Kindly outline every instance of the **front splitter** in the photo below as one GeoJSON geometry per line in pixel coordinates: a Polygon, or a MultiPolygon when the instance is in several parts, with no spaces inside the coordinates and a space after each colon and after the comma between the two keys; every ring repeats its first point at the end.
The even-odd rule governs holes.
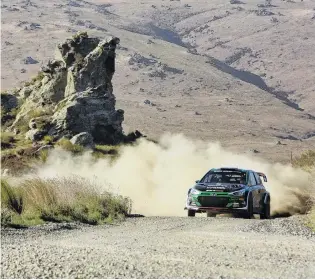
{"type": "Polygon", "coordinates": [[[193,207],[191,206],[187,207],[187,206],[183,209],[186,210],[193,210],[197,212],[198,213],[205,212],[209,211],[219,213],[232,213],[243,212],[247,210],[247,207],[237,208],[231,208],[213,207],[193,207]]]}

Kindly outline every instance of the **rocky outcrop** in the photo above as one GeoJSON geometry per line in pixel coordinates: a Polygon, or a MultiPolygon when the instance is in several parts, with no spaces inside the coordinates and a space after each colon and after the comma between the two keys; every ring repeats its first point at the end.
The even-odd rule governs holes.
{"type": "Polygon", "coordinates": [[[81,132],[83,133],[80,133],[71,138],[70,142],[75,145],[78,145],[89,148],[94,148],[95,146],[92,135],[86,132],[81,132]]]}
{"type": "Polygon", "coordinates": [[[8,124],[10,125],[14,121],[16,112],[15,112],[18,106],[18,101],[17,97],[13,94],[5,92],[1,93],[1,122],[2,128],[8,124]]]}
{"type": "Polygon", "coordinates": [[[39,74],[28,83],[16,94],[24,101],[11,128],[12,129],[22,126],[32,130],[26,136],[37,140],[45,135],[51,135],[55,140],[64,136],[70,138],[79,133],[87,133],[92,135],[94,143],[114,144],[125,141],[126,137],[123,133],[122,124],[124,117],[124,111],[115,109],[115,98],[111,81],[115,71],[115,49],[119,42],[118,38],[112,37],[102,40],[95,38],[89,38],[86,33],[79,33],[72,38],[57,46],[54,59],[49,61],[39,74]]]}
{"type": "Polygon", "coordinates": [[[18,107],[18,100],[16,96],[12,94],[8,93],[1,93],[1,105],[2,109],[6,111],[10,111],[18,107]]]}

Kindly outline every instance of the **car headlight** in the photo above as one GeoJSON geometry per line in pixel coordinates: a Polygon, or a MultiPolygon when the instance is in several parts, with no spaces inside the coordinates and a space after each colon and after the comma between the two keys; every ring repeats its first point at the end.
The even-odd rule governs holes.
{"type": "Polygon", "coordinates": [[[199,190],[192,188],[190,192],[190,194],[196,195],[201,193],[199,190]]]}
{"type": "Polygon", "coordinates": [[[237,196],[244,196],[245,192],[245,190],[242,190],[238,191],[231,193],[232,195],[237,196]]]}

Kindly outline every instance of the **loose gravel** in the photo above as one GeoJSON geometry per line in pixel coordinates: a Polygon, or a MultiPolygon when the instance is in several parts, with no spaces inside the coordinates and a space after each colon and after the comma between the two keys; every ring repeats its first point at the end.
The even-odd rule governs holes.
{"type": "Polygon", "coordinates": [[[4,229],[1,233],[1,278],[7,278],[266,278],[315,278],[315,236],[301,224],[298,217],[282,218],[271,220],[247,220],[223,217],[211,218],[197,217],[192,218],[166,217],[130,218],[118,225],[94,226],[88,226],[77,224],[48,225],[20,230],[4,229]]]}

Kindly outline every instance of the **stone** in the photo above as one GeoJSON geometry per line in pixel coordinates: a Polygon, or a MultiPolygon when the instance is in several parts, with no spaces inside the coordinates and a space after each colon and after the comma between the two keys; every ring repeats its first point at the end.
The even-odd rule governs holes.
{"type": "Polygon", "coordinates": [[[52,145],[46,145],[42,146],[36,150],[35,154],[40,154],[41,152],[50,150],[54,148],[54,146],[52,145]]]}
{"type": "Polygon", "coordinates": [[[36,129],[37,128],[36,121],[33,119],[31,119],[29,123],[29,128],[32,129],[36,129]]]}
{"type": "Polygon", "coordinates": [[[124,141],[125,137],[122,127],[124,119],[124,111],[120,109],[115,109],[116,101],[113,91],[112,80],[115,70],[116,48],[120,41],[118,37],[109,37],[102,40],[98,38],[90,38],[86,32],[80,32],[56,46],[54,59],[48,61],[47,65],[41,67],[41,72],[29,83],[17,92],[24,102],[21,106],[10,129],[11,131],[24,125],[25,119],[30,119],[31,114],[40,107],[46,112],[44,126],[38,124],[39,119],[30,123],[31,130],[26,134],[29,139],[41,138],[44,132],[57,140],[66,135],[70,139],[80,133],[89,133],[95,143],[104,144],[117,144],[124,141]]]}
{"type": "Polygon", "coordinates": [[[128,135],[124,137],[124,143],[131,143],[135,141],[139,138],[143,137],[147,137],[146,136],[142,134],[142,133],[137,130],[134,132],[132,132],[128,134],[128,135]]]}
{"type": "Polygon", "coordinates": [[[1,172],[1,177],[5,177],[10,175],[9,170],[10,169],[2,169],[1,172]]]}
{"type": "Polygon", "coordinates": [[[43,136],[44,137],[46,133],[47,132],[39,129],[32,129],[30,130],[25,134],[25,138],[30,140],[34,142],[34,141],[38,141],[42,140],[43,136]]]}
{"type": "Polygon", "coordinates": [[[26,98],[30,96],[33,90],[31,87],[28,86],[23,88],[22,89],[19,93],[20,97],[22,98],[26,98]]]}
{"type": "Polygon", "coordinates": [[[79,145],[88,148],[92,148],[92,150],[95,146],[94,142],[93,137],[90,133],[86,132],[81,132],[83,133],[80,133],[71,138],[70,140],[72,144],[79,145]]]}
{"type": "Polygon", "coordinates": [[[24,64],[38,64],[39,62],[31,57],[27,57],[23,60],[24,64]]]}
{"type": "Polygon", "coordinates": [[[43,131],[47,131],[49,130],[51,126],[50,121],[50,117],[45,115],[39,117],[33,118],[29,121],[29,128],[32,129],[39,129],[43,131]]]}
{"type": "Polygon", "coordinates": [[[6,111],[10,111],[18,107],[18,100],[16,96],[12,94],[6,93],[1,93],[1,107],[6,111]]]}

